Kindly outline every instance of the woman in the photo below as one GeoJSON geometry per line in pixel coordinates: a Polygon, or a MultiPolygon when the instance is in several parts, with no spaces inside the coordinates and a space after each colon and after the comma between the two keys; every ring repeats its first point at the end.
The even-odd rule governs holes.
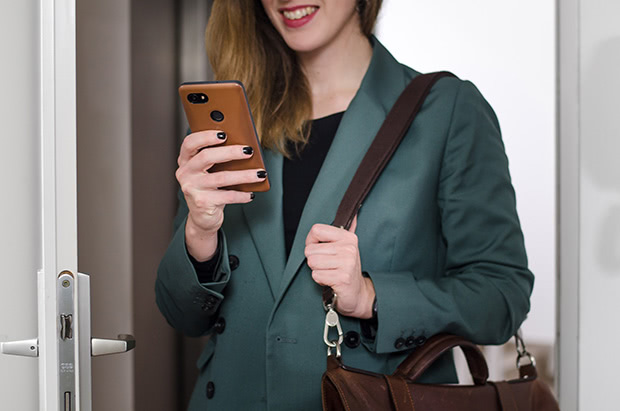
{"type": "MultiPolygon", "coordinates": [[[[272,190],[256,195],[217,188],[265,179],[265,170],[250,170],[224,174],[207,172],[213,164],[254,155],[240,146],[218,147],[225,137],[217,130],[188,134],[181,148],[177,176],[182,192],[174,237],[160,265],[156,287],[158,306],[171,325],[189,336],[212,335],[197,364],[201,372],[190,405],[190,410],[315,410],[320,409],[320,378],[325,368],[325,346],[322,340],[325,314],[321,302],[321,285],[330,285],[338,295],[337,306],[345,336],[342,359],[349,366],[390,374],[408,353],[439,332],[457,333],[480,344],[499,344],[509,339],[527,315],[533,280],[527,262],[499,127],[493,111],[471,83],[450,78],[438,81],[418,116],[360,210],[351,231],[330,226],[339,203],[357,167],[390,108],[409,81],[419,73],[398,63],[371,34],[382,0],[314,0],[310,3],[292,0],[215,1],[207,33],[208,53],[218,79],[239,79],[246,85],[261,141],[272,190]]],[[[448,355],[424,375],[424,382],[455,382],[454,361],[448,355]]]]}

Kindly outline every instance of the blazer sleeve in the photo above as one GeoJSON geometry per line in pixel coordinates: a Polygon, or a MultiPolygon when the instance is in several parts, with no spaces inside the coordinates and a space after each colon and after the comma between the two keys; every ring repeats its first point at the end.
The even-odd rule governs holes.
{"type": "Polygon", "coordinates": [[[217,311],[224,297],[223,291],[229,281],[231,271],[228,259],[228,249],[225,235],[221,229],[218,233],[218,238],[220,250],[219,260],[216,265],[213,281],[206,283],[200,283],[194,266],[190,260],[185,243],[185,225],[188,213],[188,208],[183,195],[179,190],[179,206],[174,222],[174,234],[171,242],[159,266],[155,286],[156,302],[160,310],[170,325],[184,334],[190,336],[199,336],[209,333],[215,319],[217,311]]]}
{"type": "Polygon", "coordinates": [[[437,195],[442,234],[446,248],[445,265],[439,276],[408,271],[384,273],[369,272],[377,294],[378,326],[374,340],[365,339],[364,344],[374,352],[383,353],[402,351],[424,343],[426,338],[438,333],[447,332],[463,336],[478,344],[500,344],[508,340],[519,328],[530,308],[529,298],[533,287],[533,276],[527,267],[527,259],[505,152],[497,119],[492,109],[473,84],[469,82],[461,82],[456,95],[440,171],[437,195]]]}

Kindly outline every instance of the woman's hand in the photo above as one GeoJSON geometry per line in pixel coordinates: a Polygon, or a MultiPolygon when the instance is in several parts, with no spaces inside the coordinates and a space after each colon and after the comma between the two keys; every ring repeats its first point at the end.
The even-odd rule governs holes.
{"type": "Polygon", "coordinates": [[[217,232],[221,226],[224,218],[223,211],[226,204],[241,203],[249,203],[254,197],[253,193],[230,190],[222,190],[218,188],[239,184],[261,182],[267,177],[264,170],[256,169],[233,171],[208,172],[210,168],[216,164],[241,159],[250,158],[253,154],[252,148],[239,145],[218,146],[226,141],[226,135],[223,131],[211,130],[189,134],[184,140],[178,159],[178,168],[175,174],[187,203],[189,210],[185,231],[186,245],[189,253],[198,261],[206,261],[213,256],[217,248],[217,232]]]}
{"type": "Polygon", "coordinates": [[[343,315],[364,319],[372,318],[372,306],[375,296],[374,286],[370,278],[362,276],[360,255],[358,245],[358,238],[354,232],[357,224],[357,216],[353,222],[349,231],[328,225],[322,224],[315,224],[311,229],[306,239],[305,255],[307,259],[308,266],[312,269],[312,279],[320,285],[330,286],[337,295],[336,310],[343,315]]]}

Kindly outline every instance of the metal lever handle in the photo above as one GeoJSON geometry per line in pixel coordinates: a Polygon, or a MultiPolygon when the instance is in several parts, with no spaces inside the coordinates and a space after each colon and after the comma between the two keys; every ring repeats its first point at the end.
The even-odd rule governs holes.
{"type": "Polygon", "coordinates": [[[93,357],[112,354],[125,353],[135,348],[136,342],[134,335],[122,334],[118,335],[118,339],[105,339],[91,338],[91,353],[93,357]]]}
{"type": "Polygon", "coordinates": [[[14,341],[8,342],[4,342],[0,343],[0,350],[3,354],[12,355],[34,357],[38,357],[38,339],[31,339],[29,340],[14,341]]]}

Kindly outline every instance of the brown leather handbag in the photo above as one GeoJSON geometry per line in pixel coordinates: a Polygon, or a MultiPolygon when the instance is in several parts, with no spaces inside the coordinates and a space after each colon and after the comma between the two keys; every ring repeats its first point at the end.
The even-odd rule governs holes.
{"type": "MultiPolygon", "coordinates": [[[[324,333],[324,341],[328,347],[327,370],[322,377],[322,398],[324,410],[373,411],[393,410],[400,411],[500,411],[559,411],[559,406],[549,388],[537,376],[534,358],[526,351],[522,340],[516,335],[519,356],[517,362],[520,378],[512,381],[488,382],[488,368],[483,355],[476,345],[460,337],[446,334],[434,336],[406,358],[392,375],[384,375],[347,367],[341,361],[340,352],[343,336],[335,306],[337,297],[330,288],[326,287],[323,293],[323,304],[326,311],[326,323],[324,333]],[[474,382],[474,386],[421,384],[415,382],[441,355],[457,346],[463,350],[474,382]],[[530,361],[525,365],[519,364],[522,357],[529,357],[530,361]],[[332,328],[336,330],[337,339],[329,339],[332,328]]],[[[404,136],[436,81],[443,77],[454,75],[446,71],[416,76],[402,93],[388,114],[378,133],[357,170],[339,206],[333,225],[348,229],[362,203],[404,136]]]]}
{"type": "Polygon", "coordinates": [[[548,386],[537,378],[536,368],[533,362],[519,367],[520,378],[511,381],[493,382],[488,381],[488,369],[484,356],[476,345],[460,337],[447,334],[440,334],[429,339],[426,344],[418,348],[401,363],[392,375],[383,375],[347,367],[335,356],[328,356],[328,368],[323,376],[322,387],[323,409],[331,411],[345,410],[350,411],[372,410],[427,411],[559,411],[559,407],[548,386]],[[447,385],[421,384],[415,382],[441,355],[455,347],[459,347],[463,350],[475,385],[447,385]]]}

